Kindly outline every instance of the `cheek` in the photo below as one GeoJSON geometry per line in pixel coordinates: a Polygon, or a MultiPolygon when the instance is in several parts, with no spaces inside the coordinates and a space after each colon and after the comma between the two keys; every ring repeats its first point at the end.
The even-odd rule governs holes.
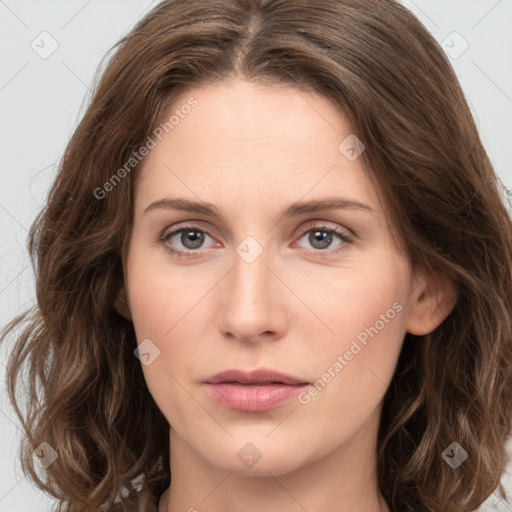
{"type": "Polygon", "coordinates": [[[194,391],[187,381],[193,361],[197,361],[197,357],[192,354],[189,333],[183,330],[190,326],[183,305],[186,301],[178,290],[174,289],[172,294],[167,292],[165,287],[150,286],[150,279],[137,285],[137,280],[133,280],[133,293],[131,301],[132,317],[140,351],[147,339],[151,340],[151,346],[157,355],[149,364],[144,364],[141,357],[142,370],[148,390],[160,410],[170,424],[187,424],[187,418],[202,415],[202,411],[194,409],[197,403],[189,398],[194,391]],[[175,297],[181,297],[178,302],[175,297]]]}
{"type": "Polygon", "coordinates": [[[150,364],[144,365],[141,358],[142,369],[148,388],[158,406],[168,420],[179,422],[192,413],[202,414],[200,409],[194,412],[193,408],[196,403],[190,399],[190,394],[195,392],[190,383],[191,376],[195,376],[205,353],[198,340],[206,340],[204,330],[211,323],[200,322],[199,318],[204,318],[207,293],[216,280],[190,279],[191,267],[172,271],[161,263],[145,263],[151,258],[145,256],[142,251],[132,251],[127,267],[129,303],[135,332],[138,344],[151,342],[150,347],[157,356],[152,359],[150,364]]]}
{"type": "Polygon", "coordinates": [[[127,264],[128,289],[130,308],[137,337],[139,341],[145,338],[154,338],[167,343],[172,338],[177,327],[183,327],[190,319],[189,312],[194,313],[194,309],[198,306],[208,289],[205,280],[199,277],[192,267],[185,267],[181,269],[166,264],[165,259],[159,252],[155,258],[155,251],[145,251],[134,247],[127,264]]]}
{"type": "MultiPolygon", "coordinates": [[[[313,295],[312,299],[332,332],[315,339],[315,357],[316,381],[298,400],[315,417],[329,411],[332,420],[356,429],[372,412],[382,399],[393,376],[405,335],[406,316],[408,295],[408,268],[400,263],[388,263],[382,267],[368,268],[338,281],[336,285],[324,283],[327,293],[313,295]]],[[[328,332],[324,326],[323,332],[328,332]]]]}
{"type": "MultiPolygon", "coordinates": [[[[309,311],[304,309],[302,316],[295,319],[299,329],[315,329],[314,345],[316,353],[342,353],[350,348],[352,341],[358,340],[362,346],[369,346],[369,341],[373,339],[384,340],[378,344],[383,345],[385,340],[401,339],[405,331],[408,282],[407,266],[384,259],[377,265],[354,265],[349,268],[338,269],[334,272],[323,276],[318,274],[310,278],[294,279],[294,291],[298,297],[303,297],[309,311]]],[[[287,280],[291,282],[293,276],[289,275],[287,280]]],[[[292,318],[290,328],[294,327],[292,318]]],[[[378,348],[376,342],[373,348],[378,348]]]]}
{"type": "Polygon", "coordinates": [[[307,305],[321,318],[322,324],[313,314],[306,314],[307,320],[291,322],[291,327],[297,335],[292,337],[304,343],[290,354],[296,364],[308,369],[312,384],[298,396],[296,410],[286,421],[286,430],[281,433],[285,443],[294,438],[294,444],[302,447],[303,452],[312,458],[325,454],[361,432],[362,443],[369,444],[369,440],[364,438],[378,419],[378,411],[393,375],[405,334],[405,321],[408,278],[407,268],[401,268],[390,259],[380,258],[378,266],[374,263],[363,266],[352,265],[350,269],[338,269],[336,274],[321,280],[310,278],[301,281],[302,285],[293,291],[307,299],[307,305]]]}

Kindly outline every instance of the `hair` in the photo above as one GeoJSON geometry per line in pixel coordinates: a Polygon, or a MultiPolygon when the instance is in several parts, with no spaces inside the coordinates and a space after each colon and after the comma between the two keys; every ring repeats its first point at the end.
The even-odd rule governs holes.
{"type": "MultiPolygon", "coordinates": [[[[236,78],[271,86],[281,84],[323,95],[343,110],[366,149],[360,157],[385,206],[392,232],[414,268],[451,280],[458,293],[452,313],[432,332],[424,336],[406,334],[396,370],[385,396],[378,438],[378,485],[392,512],[460,512],[476,510],[498,486],[502,497],[506,497],[500,480],[508,462],[506,447],[512,429],[512,336],[510,315],[512,296],[512,224],[499,192],[501,184],[486,153],[456,75],[438,44],[409,10],[392,0],[169,0],[158,4],[119,42],[94,88],[86,112],[67,145],[44,207],[30,227],[28,249],[36,277],[36,304],[6,325],[1,339],[16,336],[7,369],[8,392],[25,433],[20,452],[23,470],[42,489],[58,500],[58,512],[83,512],[112,506],[121,489],[133,487],[133,479],[143,474],[145,491],[156,501],[170,483],[169,424],[150,395],[135,350],[137,345],[133,324],[117,313],[112,304],[123,279],[123,260],[131,231],[135,180],[144,158],[115,181],[111,180],[150,137],[178,95],[196,86],[236,78]],[[30,454],[44,441],[59,453],[42,476],[30,454]],[[442,452],[456,441],[469,455],[456,471],[443,460],[442,452]],[[26,367],[24,400],[18,398],[19,380],[26,367]]],[[[133,490],[121,503],[137,499],[133,490]]]]}

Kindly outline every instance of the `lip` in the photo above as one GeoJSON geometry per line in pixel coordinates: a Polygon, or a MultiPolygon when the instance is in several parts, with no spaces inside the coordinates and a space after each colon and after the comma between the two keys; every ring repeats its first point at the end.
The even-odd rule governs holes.
{"type": "Polygon", "coordinates": [[[263,368],[257,370],[247,371],[236,369],[227,370],[211,376],[203,381],[206,392],[215,400],[222,405],[233,410],[249,412],[263,412],[277,407],[292,399],[305,387],[310,383],[287,374],[269,369],[263,368]]]}

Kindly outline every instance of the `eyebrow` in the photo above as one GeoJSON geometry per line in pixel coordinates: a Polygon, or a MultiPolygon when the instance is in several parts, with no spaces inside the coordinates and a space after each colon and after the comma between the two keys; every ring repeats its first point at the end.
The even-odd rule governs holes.
{"type": "MultiPolygon", "coordinates": [[[[307,201],[299,201],[292,203],[281,211],[278,216],[279,220],[287,218],[315,212],[323,210],[342,209],[357,209],[371,212],[375,211],[367,205],[358,201],[346,198],[334,197],[325,197],[327,198],[307,201]]],[[[214,204],[202,202],[198,202],[183,198],[164,198],[151,203],[144,211],[144,213],[160,208],[171,209],[206,215],[223,221],[222,215],[214,204]]]]}

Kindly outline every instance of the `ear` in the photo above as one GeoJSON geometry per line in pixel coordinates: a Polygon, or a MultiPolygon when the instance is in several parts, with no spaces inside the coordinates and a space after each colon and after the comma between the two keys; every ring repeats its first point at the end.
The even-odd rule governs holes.
{"type": "Polygon", "coordinates": [[[452,311],[457,301],[457,292],[456,287],[452,280],[446,276],[420,274],[417,278],[416,288],[413,290],[406,327],[407,332],[416,335],[425,335],[436,329],[452,311]]]}
{"type": "Polygon", "coordinates": [[[118,313],[126,319],[132,321],[131,313],[129,305],[125,286],[123,284],[117,292],[114,299],[113,306],[117,313],[118,313]]]}

